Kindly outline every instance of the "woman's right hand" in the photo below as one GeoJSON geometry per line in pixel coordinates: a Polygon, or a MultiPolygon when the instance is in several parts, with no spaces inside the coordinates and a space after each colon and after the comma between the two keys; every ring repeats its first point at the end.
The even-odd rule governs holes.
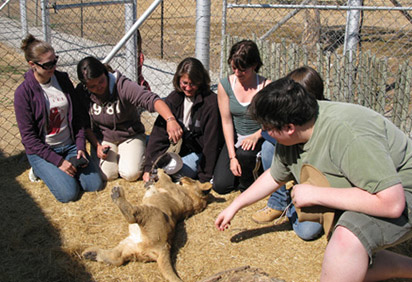
{"type": "Polygon", "coordinates": [[[237,212],[237,210],[232,207],[232,204],[231,204],[219,214],[215,221],[215,226],[218,230],[223,231],[229,228],[232,218],[234,217],[237,212]]]}
{"type": "Polygon", "coordinates": [[[63,160],[63,161],[59,167],[59,169],[66,173],[67,174],[72,177],[74,177],[77,171],[76,167],[72,165],[72,163],[66,160],[63,160]]]}
{"type": "Polygon", "coordinates": [[[97,147],[96,152],[97,150],[97,155],[99,159],[106,159],[108,154],[108,150],[106,153],[103,151],[110,149],[110,146],[108,145],[104,145],[98,144],[97,147]]]}
{"type": "Polygon", "coordinates": [[[174,117],[171,120],[167,121],[167,132],[170,140],[175,144],[182,138],[183,132],[182,128],[181,127],[174,117]]]}
{"type": "Polygon", "coordinates": [[[241,167],[239,162],[236,157],[234,157],[230,159],[230,169],[234,176],[240,177],[242,173],[241,167]]]}
{"type": "Polygon", "coordinates": [[[142,178],[144,182],[148,182],[150,179],[150,172],[144,172],[143,176],[142,177],[142,178]]]}

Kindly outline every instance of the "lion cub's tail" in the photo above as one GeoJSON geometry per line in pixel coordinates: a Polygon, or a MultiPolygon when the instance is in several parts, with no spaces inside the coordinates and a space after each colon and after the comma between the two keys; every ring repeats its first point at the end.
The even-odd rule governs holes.
{"type": "Polygon", "coordinates": [[[182,281],[177,275],[172,266],[170,255],[170,248],[169,248],[165,246],[160,252],[158,257],[157,262],[159,269],[162,274],[168,281],[175,282],[182,282],[182,281]]]}

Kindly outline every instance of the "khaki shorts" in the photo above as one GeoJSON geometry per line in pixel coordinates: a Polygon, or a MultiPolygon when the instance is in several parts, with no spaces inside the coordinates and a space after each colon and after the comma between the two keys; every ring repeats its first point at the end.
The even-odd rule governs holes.
{"type": "Polygon", "coordinates": [[[393,219],[370,216],[362,213],[346,211],[341,215],[336,225],[344,226],[357,236],[367,251],[370,259],[370,264],[372,264],[373,254],[381,250],[398,244],[412,238],[412,193],[405,191],[406,205],[404,212],[399,218],[393,219]]]}

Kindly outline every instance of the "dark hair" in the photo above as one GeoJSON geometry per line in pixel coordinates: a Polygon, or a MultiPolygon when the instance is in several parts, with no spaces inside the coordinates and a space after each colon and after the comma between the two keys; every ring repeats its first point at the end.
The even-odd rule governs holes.
{"type": "Polygon", "coordinates": [[[243,40],[234,44],[231,48],[229,55],[228,61],[227,61],[229,65],[233,64],[237,69],[243,70],[250,67],[255,66],[255,72],[257,73],[262,65],[263,65],[258,48],[255,42],[248,40],[243,40]]]}
{"type": "Polygon", "coordinates": [[[317,117],[319,107],[317,101],[314,96],[308,95],[303,86],[288,77],[284,77],[269,84],[255,95],[248,109],[253,119],[254,119],[265,127],[280,130],[287,124],[302,125],[317,117]]]}
{"type": "Polygon", "coordinates": [[[53,47],[48,43],[44,41],[36,39],[33,35],[29,34],[22,40],[22,43],[20,48],[24,51],[25,58],[28,63],[30,61],[37,62],[40,55],[44,54],[50,51],[54,53],[55,52],[53,47]]]}
{"type": "Polygon", "coordinates": [[[78,63],[77,68],[77,72],[78,78],[82,84],[86,84],[88,80],[97,78],[104,74],[108,75],[108,71],[105,65],[96,58],[92,56],[87,56],[89,57],[84,58],[78,63]]]}
{"type": "Polygon", "coordinates": [[[180,78],[186,73],[192,82],[192,83],[199,87],[197,88],[202,91],[206,90],[210,90],[210,83],[211,81],[208,73],[201,62],[197,58],[188,57],[181,61],[177,67],[173,80],[173,86],[178,93],[183,91],[180,86],[180,78]]]}
{"type": "Polygon", "coordinates": [[[308,94],[312,95],[318,100],[325,100],[324,93],[323,95],[324,89],[323,80],[317,71],[312,68],[308,66],[304,66],[291,71],[287,76],[304,87],[308,94]]]}

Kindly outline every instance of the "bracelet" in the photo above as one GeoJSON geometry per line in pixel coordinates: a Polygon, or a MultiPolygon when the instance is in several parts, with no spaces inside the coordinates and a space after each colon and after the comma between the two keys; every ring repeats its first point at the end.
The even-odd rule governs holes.
{"type": "Polygon", "coordinates": [[[170,116],[172,117],[168,117],[166,120],[166,122],[175,121],[176,120],[174,116],[170,116]]]}
{"type": "Polygon", "coordinates": [[[231,160],[236,158],[236,156],[235,156],[231,157],[228,158],[231,160]]]}

